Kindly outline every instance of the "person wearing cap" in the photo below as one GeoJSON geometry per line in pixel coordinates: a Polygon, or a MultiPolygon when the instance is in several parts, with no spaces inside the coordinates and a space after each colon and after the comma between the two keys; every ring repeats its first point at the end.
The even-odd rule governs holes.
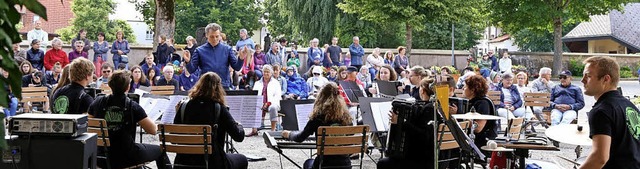
{"type": "Polygon", "coordinates": [[[286,89],[284,93],[284,99],[292,100],[302,99],[306,99],[308,96],[308,88],[306,83],[302,77],[296,72],[296,67],[294,66],[289,66],[286,71],[286,89]]]}
{"type": "Polygon", "coordinates": [[[314,75],[308,79],[307,80],[307,85],[309,89],[309,98],[311,99],[315,99],[321,88],[322,88],[329,82],[328,79],[323,76],[323,70],[322,66],[314,66],[312,70],[312,74],[314,75]]]}
{"type": "Polygon", "coordinates": [[[500,73],[493,71],[490,74],[489,79],[487,80],[489,84],[489,89],[494,91],[499,89],[498,86],[498,85],[502,79],[502,75],[500,73]]]}
{"type": "Polygon", "coordinates": [[[498,85],[498,89],[501,93],[500,98],[500,104],[495,106],[498,108],[498,115],[507,119],[518,118],[523,117],[527,120],[534,116],[532,113],[527,113],[525,108],[523,105],[523,101],[520,96],[519,92],[516,85],[513,85],[513,79],[514,75],[510,73],[505,73],[502,77],[502,82],[498,85]]]}
{"type": "Polygon", "coordinates": [[[555,86],[551,90],[551,105],[550,105],[552,109],[551,114],[551,124],[552,126],[560,124],[570,124],[573,120],[577,118],[577,112],[585,106],[584,99],[582,91],[579,87],[571,83],[572,77],[572,73],[567,70],[561,72],[559,76],[560,84],[555,86]]]}

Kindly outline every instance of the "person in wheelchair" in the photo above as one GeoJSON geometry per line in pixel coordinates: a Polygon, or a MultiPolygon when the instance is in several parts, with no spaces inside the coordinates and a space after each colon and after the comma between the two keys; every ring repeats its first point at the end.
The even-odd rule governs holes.
{"type": "MultiPolygon", "coordinates": [[[[320,126],[351,126],[353,122],[352,118],[348,111],[347,106],[344,100],[341,96],[337,84],[330,82],[325,85],[320,91],[315,101],[313,110],[311,114],[310,119],[303,131],[289,131],[285,130],[281,133],[283,137],[296,142],[302,142],[317,131],[320,126]]],[[[322,164],[323,167],[332,167],[345,166],[339,168],[350,169],[351,162],[348,155],[325,155],[322,164]]],[[[310,159],[305,162],[303,168],[307,169],[318,168],[320,164],[317,159],[310,159]]]]}
{"type": "MultiPolygon", "coordinates": [[[[225,92],[221,82],[221,78],[214,72],[210,72],[202,75],[193,88],[189,92],[189,100],[185,105],[183,102],[184,110],[179,107],[178,112],[174,120],[174,124],[206,124],[211,125],[213,130],[212,138],[213,155],[209,156],[209,162],[210,168],[245,169],[248,167],[248,162],[246,157],[241,154],[225,153],[224,150],[225,137],[227,133],[234,141],[241,142],[245,139],[244,134],[243,126],[234,120],[230,113],[225,101],[225,92]]],[[[203,155],[177,154],[173,164],[190,165],[194,165],[204,166],[205,162],[203,155]]],[[[182,168],[176,165],[175,169],[182,168]]]]}

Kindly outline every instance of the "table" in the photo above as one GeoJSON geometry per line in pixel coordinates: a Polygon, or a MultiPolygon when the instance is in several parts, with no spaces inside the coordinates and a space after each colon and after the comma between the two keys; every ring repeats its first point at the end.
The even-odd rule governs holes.
{"type": "MultiPolygon", "coordinates": [[[[31,138],[12,136],[6,136],[10,148],[15,149],[19,149],[20,153],[15,155],[16,161],[16,165],[20,168],[85,168],[95,169],[97,164],[96,158],[97,152],[97,135],[94,133],[85,133],[77,137],[72,138],[62,137],[42,137],[32,136],[31,138]]],[[[0,168],[13,168],[13,163],[0,162],[0,168]]]]}
{"type": "Polygon", "coordinates": [[[532,150],[556,151],[560,150],[556,147],[552,145],[547,144],[547,145],[524,144],[503,143],[498,143],[499,148],[500,147],[504,147],[510,149],[515,149],[514,153],[519,159],[519,167],[520,169],[524,169],[526,165],[525,160],[529,155],[529,151],[532,150]]]}

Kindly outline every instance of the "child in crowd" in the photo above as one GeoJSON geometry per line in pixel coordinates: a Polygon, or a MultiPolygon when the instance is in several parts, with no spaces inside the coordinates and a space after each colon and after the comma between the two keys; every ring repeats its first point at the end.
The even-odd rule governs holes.
{"type": "Polygon", "coordinates": [[[293,52],[289,52],[288,58],[289,58],[287,62],[287,66],[291,66],[293,65],[297,67],[300,67],[300,63],[301,64],[297,54],[296,53],[292,51],[293,52]]]}
{"type": "Polygon", "coordinates": [[[350,52],[347,52],[344,58],[344,65],[342,65],[347,67],[350,66],[351,62],[351,57],[350,52]]]}
{"type": "Polygon", "coordinates": [[[327,75],[327,79],[332,82],[337,82],[338,76],[338,67],[336,66],[332,66],[329,70],[329,74],[327,75]]]}

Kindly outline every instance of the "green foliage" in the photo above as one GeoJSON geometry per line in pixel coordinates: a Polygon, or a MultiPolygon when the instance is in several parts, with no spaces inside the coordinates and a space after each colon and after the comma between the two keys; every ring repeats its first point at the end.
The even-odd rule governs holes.
{"type": "Polygon", "coordinates": [[[584,66],[585,66],[580,59],[574,58],[570,60],[569,61],[569,72],[570,70],[573,75],[581,75],[583,74],[584,66]]]}
{"type": "Polygon", "coordinates": [[[195,34],[198,27],[206,27],[207,24],[215,22],[222,26],[222,32],[226,33],[227,38],[233,41],[240,39],[238,31],[241,29],[247,29],[249,36],[253,36],[253,31],[260,29],[263,25],[258,21],[262,15],[259,8],[259,4],[257,4],[252,0],[220,0],[216,1],[208,0],[183,0],[176,3],[175,11],[176,19],[176,32],[175,39],[177,43],[186,43],[185,40],[187,36],[197,37],[195,34]]]}
{"type": "Polygon", "coordinates": [[[630,78],[634,77],[634,72],[631,67],[627,66],[621,66],[620,69],[620,77],[623,78],[630,78]]]}
{"type": "Polygon", "coordinates": [[[145,22],[149,27],[149,28],[153,30],[154,29],[155,5],[155,0],[137,0],[135,3],[135,7],[136,11],[138,11],[142,13],[143,17],[143,19],[145,22]]]}
{"type": "Polygon", "coordinates": [[[115,35],[117,31],[123,31],[126,39],[131,43],[135,43],[136,40],[131,27],[125,21],[119,20],[109,20],[108,16],[114,12],[116,4],[113,0],[75,0],[72,2],[71,9],[76,17],[71,20],[71,25],[56,32],[60,35],[62,40],[68,42],[77,37],[80,30],[84,28],[87,32],[87,38],[91,40],[97,40],[97,36],[98,32],[104,32],[106,40],[111,42],[116,39],[115,35]]]}
{"type": "MultiPolygon", "coordinates": [[[[21,91],[21,79],[22,75],[17,64],[13,58],[12,44],[21,42],[22,40],[16,26],[20,21],[21,14],[17,10],[15,7],[16,5],[24,7],[42,18],[46,20],[47,18],[46,8],[41,3],[36,0],[2,0],[0,3],[0,55],[2,58],[0,61],[0,66],[4,71],[8,72],[8,77],[0,76],[0,86],[8,86],[16,97],[20,99],[22,98],[21,91]]],[[[0,150],[6,150],[8,147],[4,138],[5,135],[4,122],[5,113],[0,113],[0,133],[0,150]]],[[[9,100],[7,90],[0,90],[0,106],[4,107],[8,107],[9,100]]]]}
{"type": "MultiPolygon", "coordinates": [[[[451,35],[452,23],[448,21],[437,21],[433,23],[426,23],[424,29],[420,31],[415,31],[413,42],[414,48],[427,49],[451,49],[451,35]]],[[[466,23],[455,23],[455,29],[454,33],[455,43],[455,50],[464,50],[469,49],[476,45],[476,41],[481,38],[481,34],[479,32],[483,31],[483,27],[475,27],[466,23]]]]}
{"type": "MultiPolygon", "coordinates": [[[[526,29],[519,30],[510,35],[514,38],[515,42],[522,51],[537,52],[552,52],[554,48],[553,43],[553,31],[526,28],[526,29]]],[[[579,24],[577,23],[565,23],[563,26],[563,36],[569,32],[579,24]]],[[[563,44],[563,51],[568,52],[568,48],[563,44]]]]}

